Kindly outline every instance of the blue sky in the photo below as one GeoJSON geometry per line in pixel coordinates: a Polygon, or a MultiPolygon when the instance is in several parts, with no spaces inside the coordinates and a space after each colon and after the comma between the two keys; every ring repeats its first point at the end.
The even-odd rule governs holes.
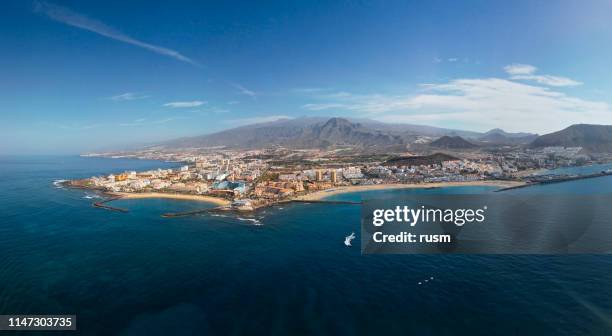
{"type": "Polygon", "coordinates": [[[0,24],[0,153],[69,153],[123,147],[178,137],[207,133],[239,125],[285,117],[314,116],[344,116],[484,131],[497,126],[510,131],[552,132],[575,123],[612,124],[612,65],[612,2],[606,1],[413,1],[269,1],[221,2],[179,1],[153,5],[147,1],[93,3],[78,1],[3,1],[0,24]]]}

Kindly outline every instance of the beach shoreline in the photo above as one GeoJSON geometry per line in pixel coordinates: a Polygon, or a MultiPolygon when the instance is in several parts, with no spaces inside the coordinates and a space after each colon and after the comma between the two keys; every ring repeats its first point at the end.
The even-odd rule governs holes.
{"type": "Polygon", "coordinates": [[[107,194],[118,197],[122,199],[153,199],[157,198],[181,200],[199,201],[202,202],[212,203],[219,206],[227,206],[232,203],[228,200],[211,196],[187,194],[165,193],[150,192],[138,193],[113,192],[107,194]]]}
{"type": "Polygon", "coordinates": [[[440,188],[448,187],[471,186],[489,186],[503,188],[514,187],[527,184],[525,182],[513,181],[490,181],[452,182],[440,182],[430,183],[408,184],[381,184],[367,185],[345,186],[341,186],[330,189],[318,191],[306,195],[302,195],[294,198],[296,200],[322,200],[327,197],[340,194],[376,190],[410,189],[417,189],[440,188]]]}
{"type": "MultiPolygon", "coordinates": [[[[295,201],[320,201],[330,196],[341,194],[377,190],[410,189],[422,189],[451,187],[470,186],[486,186],[497,187],[501,189],[505,188],[525,186],[528,183],[517,181],[497,181],[490,180],[486,181],[452,182],[417,183],[409,184],[376,184],[370,185],[338,186],[330,189],[322,190],[284,200],[279,203],[295,201]]],[[[223,198],[201,195],[155,192],[141,192],[137,193],[119,192],[105,192],[106,195],[120,199],[169,199],[195,201],[211,203],[221,207],[226,207],[231,205],[231,201],[223,198]]]]}

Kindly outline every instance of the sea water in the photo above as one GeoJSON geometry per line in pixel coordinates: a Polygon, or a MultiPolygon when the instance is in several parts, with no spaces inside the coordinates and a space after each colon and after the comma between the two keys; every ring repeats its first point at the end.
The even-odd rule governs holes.
{"type": "MultiPolygon", "coordinates": [[[[344,245],[344,237],[359,230],[360,214],[359,205],[295,204],[266,209],[251,216],[205,215],[177,218],[160,218],[161,213],[213,207],[208,203],[168,200],[120,200],[113,204],[131,210],[124,214],[91,207],[96,195],[90,191],[61,188],[54,180],[81,178],[121,171],[173,167],[177,164],[140,160],[68,157],[0,157],[0,314],[76,314],[79,334],[91,335],[246,334],[284,335],[307,334],[522,335],[612,335],[612,257],[608,255],[551,256],[421,255],[361,255],[357,238],[351,248],[344,245]]],[[[603,177],[511,191],[546,193],[590,193],[612,191],[612,177],[603,177]]],[[[358,200],[363,197],[398,196],[413,193],[492,193],[491,187],[453,187],[434,189],[380,190],[331,196],[338,200],[358,200]]]]}

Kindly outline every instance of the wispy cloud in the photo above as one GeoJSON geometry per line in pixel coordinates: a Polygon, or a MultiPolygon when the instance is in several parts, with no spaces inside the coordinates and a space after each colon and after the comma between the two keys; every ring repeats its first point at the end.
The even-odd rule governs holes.
{"type": "Polygon", "coordinates": [[[71,26],[92,32],[108,38],[126,43],[184,62],[200,67],[200,64],[176,51],[165,47],[159,46],[142,41],[129,36],[101,22],[66,8],[48,2],[36,1],[34,4],[35,11],[41,13],[54,20],[71,26]]]}
{"type": "Polygon", "coordinates": [[[224,122],[230,124],[237,126],[253,124],[259,123],[270,122],[279,120],[284,119],[291,119],[293,118],[285,115],[272,115],[270,116],[262,116],[258,117],[242,118],[225,120],[224,122]]]}
{"type": "Polygon", "coordinates": [[[299,94],[309,94],[316,93],[327,92],[331,90],[327,88],[310,87],[306,87],[304,88],[297,88],[291,89],[291,92],[299,94]]]}
{"type": "Polygon", "coordinates": [[[576,81],[566,77],[555,76],[549,75],[515,75],[510,77],[511,79],[518,80],[528,80],[537,82],[545,85],[558,87],[569,86],[575,86],[582,85],[582,82],[576,81]]]}
{"type": "Polygon", "coordinates": [[[80,131],[93,129],[97,128],[101,126],[100,124],[86,124],[70,123],[67,123],[63,124],[52,124],[55,126],[61,129],[75,131],[80,131]]]}
{"type": "Polygon", "coordinates": [[[501,127],[514,131],[550,132],[564,128],[575,123],[612,123],[612,111],[607,103],[585,100],[543,87],[525,84],[497,78],[485,78],[483,79],[460,79],[429,87],[427,91],[410,98],[404,102],[408,105],[406,114],[393,113],[380,119],[390,121],[419,121],[426,120],[436,123],[456,122],[482,129],[501,127]]]}
{"type": "Polygon", "coordinates": [[[248,96],[252,98],[256,98],[257,96],[256,92],[253,91],[248,89],[241,85],[236,83],[232,83],[232,86],[239,90],[240,94],[248,96]]]}
{"type": "Polygon", "coordinates": [[[231,110],[223,108],[216,107],[212,107],[204,111],[218,114],[216,113],[227,113],[231,112],[231,110]]]}
{"type": "Polygon", "coordinates": [[[512,64],[504,67],[504,70],[510,75],[510,79],[517,80],[525,80],[534,81],[538,83],[550,86],[560,87],[567,86],[576,86],[584,83],[565,77],[549,75],[539,75],[535,74],[537,67],[531,65],[523,64],[512,64]]]}
{"type": "Polygon", "coordinates": [[[205,104],[208,102],[202,101],[181,101],[177,102],[171,102],[163,104],[163,106],[174,108],[188,108],[197,107],[205,104]]]}
{"type": "Polygon", "coordinates": [[[163,124],[174,121],[179,120],[189,119],[188,117],[184,117],[178,116],[180,117],[172,117],[154,120],[148,120],[147,118],[143,118],[137,119],[131,122],[124,123],[120,123],[119,126],[124,127],[131,127],[146,126],[163,124]]]}
{"type": "Polygon", "coordinates": [[[128,93],[125,93],[109,97],[110,100],[117,101],[127,101],[143,99],[150,97],[147,95],[137,94],[139,93],[126,92],[128,93]]]}
{"type": "Polygon", "coordinates": [[[587,100],[572,96],[547,87],[526,84],[506,79],[495,78],[454,79],[446,83],[422,85],[419,91],[412,94],[400,95],[337,93],[333,95],[321,95],[313,96],[318,102],[304,105],[303,108],[314,111],[333,110],[354,112],[361,117],[368,117],[389,122],[424,123],[440,126],[459,125],[464,128],[482,130],[499,127],[512,131],[528,131],[541,133],[559,130],[575,123],[593,123],[612,124],[612,110],[607,103],[587,100]]]}
{"type": "Polygon", "coordinates": [[[537,69],[535,66],[525,64],[513,63],[515,64],[511,64],[504,67],[504,71],[510,75],[530,75],[534,73],[537,69]]]}
{"type": "Polygon", "coordinates": [[[372,94],[356,94],[342,91],[333,93],[313,95],[313,98],[322,101],[315,103],[309,103],[301,106],[306,110],[317,111],[328,110],[332,109],[339,110],[345,110],[363,113],[380,113],[403,109],[410,106],[408,96],[396,95],[372,94]]]}

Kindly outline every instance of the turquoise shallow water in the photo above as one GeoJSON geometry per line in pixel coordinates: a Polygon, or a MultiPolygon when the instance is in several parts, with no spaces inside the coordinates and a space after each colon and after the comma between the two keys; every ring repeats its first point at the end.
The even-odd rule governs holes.
{"type": "MultiPolygon", "coordinates": [[[[80,190],[57,189],[52,182],[57,179],[83,177],[114,171],[172,166],[161,162],[70,157],[2,157],[0,161],[0,256],[0,314],[27,313],[77,313],[79,334],[93,335],[242,334],[310,334],[521,335],[612,335],[612,256],[565,256],[361,255],[358,246],[347,248],[343,245],[344,236],[359,231],[360,209],[354,205],[295,204],[266,210],[250,218],[202,216],[168,219],[158,216],[164,212],[205,207],[203,203],[163,200],[123,200],[115,203],[131,210],[126,214],[91,208],[90,193],[80,190]],[[424,285],[417,283],[434,277],[424,285]]],[[[612,178],[606,177],[514,191],[546,193],[592,193],[612,190],[612,178]]],[[[457,188],[426,190],[371,191],[364,195],[370,197],[419,193],[488,193],[490,188],[457,188]]],[[[335,195],[334,199],[361,199],[362,194],[335,195]]]]}

